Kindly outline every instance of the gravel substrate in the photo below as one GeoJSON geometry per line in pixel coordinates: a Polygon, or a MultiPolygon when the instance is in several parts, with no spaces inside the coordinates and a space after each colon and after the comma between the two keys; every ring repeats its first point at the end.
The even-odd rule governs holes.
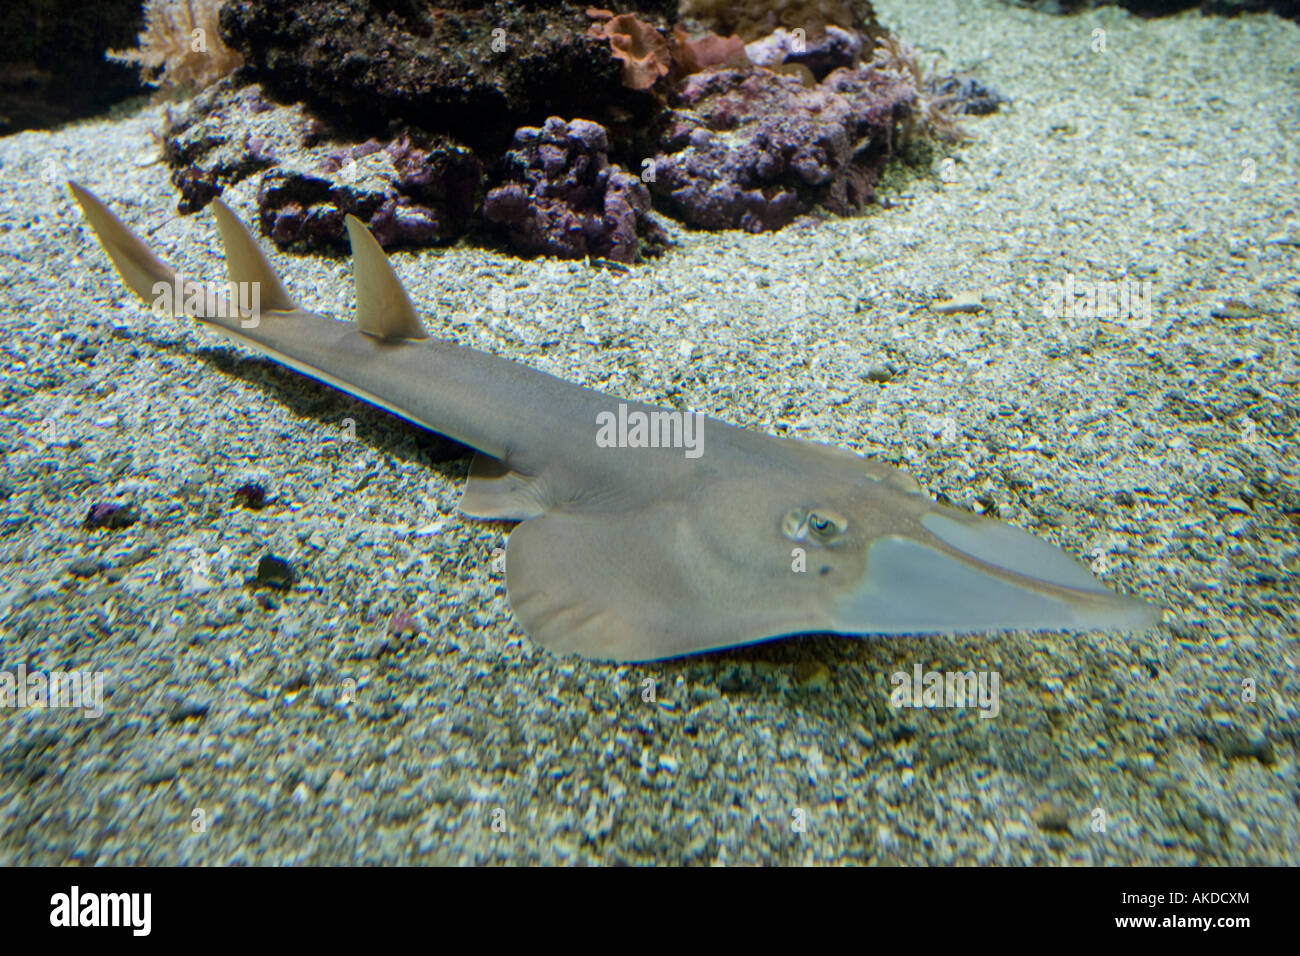
{"type": "MultiPolygon", "coordinates": [[[[695,409],[739,425],[839,444],[908,468],[933,492],[1029,529],[1093,563],[1112,586],[1164,605],[1165,625],[1145,633],[889,639],[801,638],[654,666],[614,667],[555,657],[531,644],[511,616],[493,556],[510,526],[466,521],[454,511],[467,464],[448,444],[174,319],[152,317],[127,295],[62,184],[72,176],[100,194],[186,275],[220,278],[221,254],[210,216],[180,217],[154,139],[163,109],[0,140],[0,399],[0,668],[107,670],[105,715],[95,720],[48,708],[0,711],[0,863],[859,863],[1294,864],[1300,862],[1300,648],[1297,637],[1300,254],[1300,27],[1273,17],[1136,19],[1113,7],[1060,19],[986,0],[876,0],[881,19],[923,49],[975,74],[1014,102],[970,125],[977,140],[888,180],[883,207],[858,220],[805,221],[773,235],[673,233],[679,245],[661,260],[624,271],[518,258],[472,247],[394,255],[395,266],[436,333],[622,396],[695,409]],[[997,672],[1001,711],[892,708],[891,674],[921,670],[997,672]],[[1052,282],[1150,281],[1151,321],[1044,316],[1052,282]],[[291,563],[299,579],[287,591],[248,585],[268,551],[291,563]],[[127,527],[89,530],[82,523],[96,502],[129,503],[140,519],[127,527]],[[255,481],[268,493],[260,511],[236,503],[234,490],[255,481]]],[[[275,255],[288,286],[309,309],[351,312],[348,262],[275,255]]],[[[246,183],[226,197],[250,221],[253,203],[246,183]]]]}

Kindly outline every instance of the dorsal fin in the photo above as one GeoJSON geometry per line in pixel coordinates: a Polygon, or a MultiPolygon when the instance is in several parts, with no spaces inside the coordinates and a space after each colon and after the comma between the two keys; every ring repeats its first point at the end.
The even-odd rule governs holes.
{"type": "Polygon", "coordinates": [[[381,247],[366,227],[355,217],[349,214],[345,220],[353,254],[357,307],[357,323],[362,331],[382,339],[427,339],[428,335],[404,289],[401,285],[381,247]]]}
{"type": "Polygon", "coordinates": [[[237,283],[254,283],[258,285],[261,310],[289,312],[301,309],[287,293],[250,232],[221,199],[213,198],[212,207],[225,252],[228,280],[237,283]]]}
{"type": "Polygon", "coordinates": [[[128,287],[147,303],[156,300],[154,285],[160,281],[172,286],[175,278],[174,271],[158,259],[141,239],[133,232],[92,193],[77,183],[69,181],[68,185],[117,270],[128,287]]]}

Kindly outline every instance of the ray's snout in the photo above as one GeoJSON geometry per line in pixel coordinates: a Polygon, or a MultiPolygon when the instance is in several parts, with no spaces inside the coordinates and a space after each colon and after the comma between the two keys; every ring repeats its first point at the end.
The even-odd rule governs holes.
{"type": "Polygon", "coordinates": [[[972,633],[1009,629],[1042,630],[1141,629],[1159,621],[1159,610],[1144,602],[1118,595],[1105,588],[1087,569],[1063,551],[1012,526],[964,515],[957,518],[933,511],[922,518],[922,524],[935,540],[923,541],[900,534],[888,534],[871,543],[862,580],[831,610],[842,633],[972,633]]]}

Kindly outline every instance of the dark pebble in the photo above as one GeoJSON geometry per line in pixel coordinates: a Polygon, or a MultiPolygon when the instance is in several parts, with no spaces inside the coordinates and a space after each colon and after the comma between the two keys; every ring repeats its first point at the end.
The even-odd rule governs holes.
{"type": "Polygon", "coordinates": [[[147,771],[141,778],[141,784],[144,786],[154,786],[177,778],[178,772],[175,768],[169,767],[163,767],[147,771]]]}
{"type": "Polygon", "coordinates": [[[99,574],[102,569],[100,562],[90,558],[82,558],[75,560],[69,564],[68,570],[74,577],[88,578],[99,574]]]}
{"type": "Polygon", "coordinates": [[[1033,815],[1034,821],[1039,829],[1048,832],[1069,833],[1071,820],[1069,810],[1060,804],[1051,803],[1040,807],[1033,815]]]}
{"type": "Polygon", "coordinates": [[[98,502],[90,506],[83,525],[88,529],[119,529],[128,527],[138,521],[138,516],[134,510],[124,506],[108,502],[98,502]]]}
{"type": "Polygon", "coordinates": [[[257,586],[274,588],[280,590],[287,590],[296,582],[296,575],[292,566],[286,561],[271,554],[267,554],[259,560],[256,576],[253,583],[257,586]]]}
{"type": "Polygon", "coordinates": [[[248,483],[241,486],[234,491],[234,502],[250,510],[260,510],[266,505],[266,492],[264,487],[257,483],[248,483]]]}
{"type": "Polygon", "coordinates": [[[1211,741],[1224,756],[1230,759],[1245,759],[1254,758],[1264,765],[1271,766],[1276,762],[1276,754],[1271,742],[1259,732],[1247,733],[1233,726],[1211,735],[1211,741]]]}
{"type": "Polygon", "coordinates": [[[201,718],[206,716],[210,709],[210,703],[185,700],[175,704],[168,715],[169,721],[176,722],[191,718],[201,718]]]}

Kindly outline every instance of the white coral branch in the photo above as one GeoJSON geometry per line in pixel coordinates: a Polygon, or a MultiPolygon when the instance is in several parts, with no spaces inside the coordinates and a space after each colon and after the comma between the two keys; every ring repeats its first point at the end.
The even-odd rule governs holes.
{"type": "Polygon", "coordinates": [[[916,113],[926,136],[951,142],[974,137],[958,123],[960,97],[952,94],[936,96],[931,93],[937,83],[934,70],[927,72],[921,62],[919,53],[910,45],[891,34],[878,38],[871,65],[874,69],[893,73],[909,81],[917,93],[916,113]]]}
{"type": "Polygon", "coordinates": [[[139,34],[136,50],[108,51],[108,59],[138,65],[145,82],[154,87],[202,89],[242,65],[242,56],[224,44],[219,31],[219,14],[225,0],[144,0],[145,30],[139,34]]]}

